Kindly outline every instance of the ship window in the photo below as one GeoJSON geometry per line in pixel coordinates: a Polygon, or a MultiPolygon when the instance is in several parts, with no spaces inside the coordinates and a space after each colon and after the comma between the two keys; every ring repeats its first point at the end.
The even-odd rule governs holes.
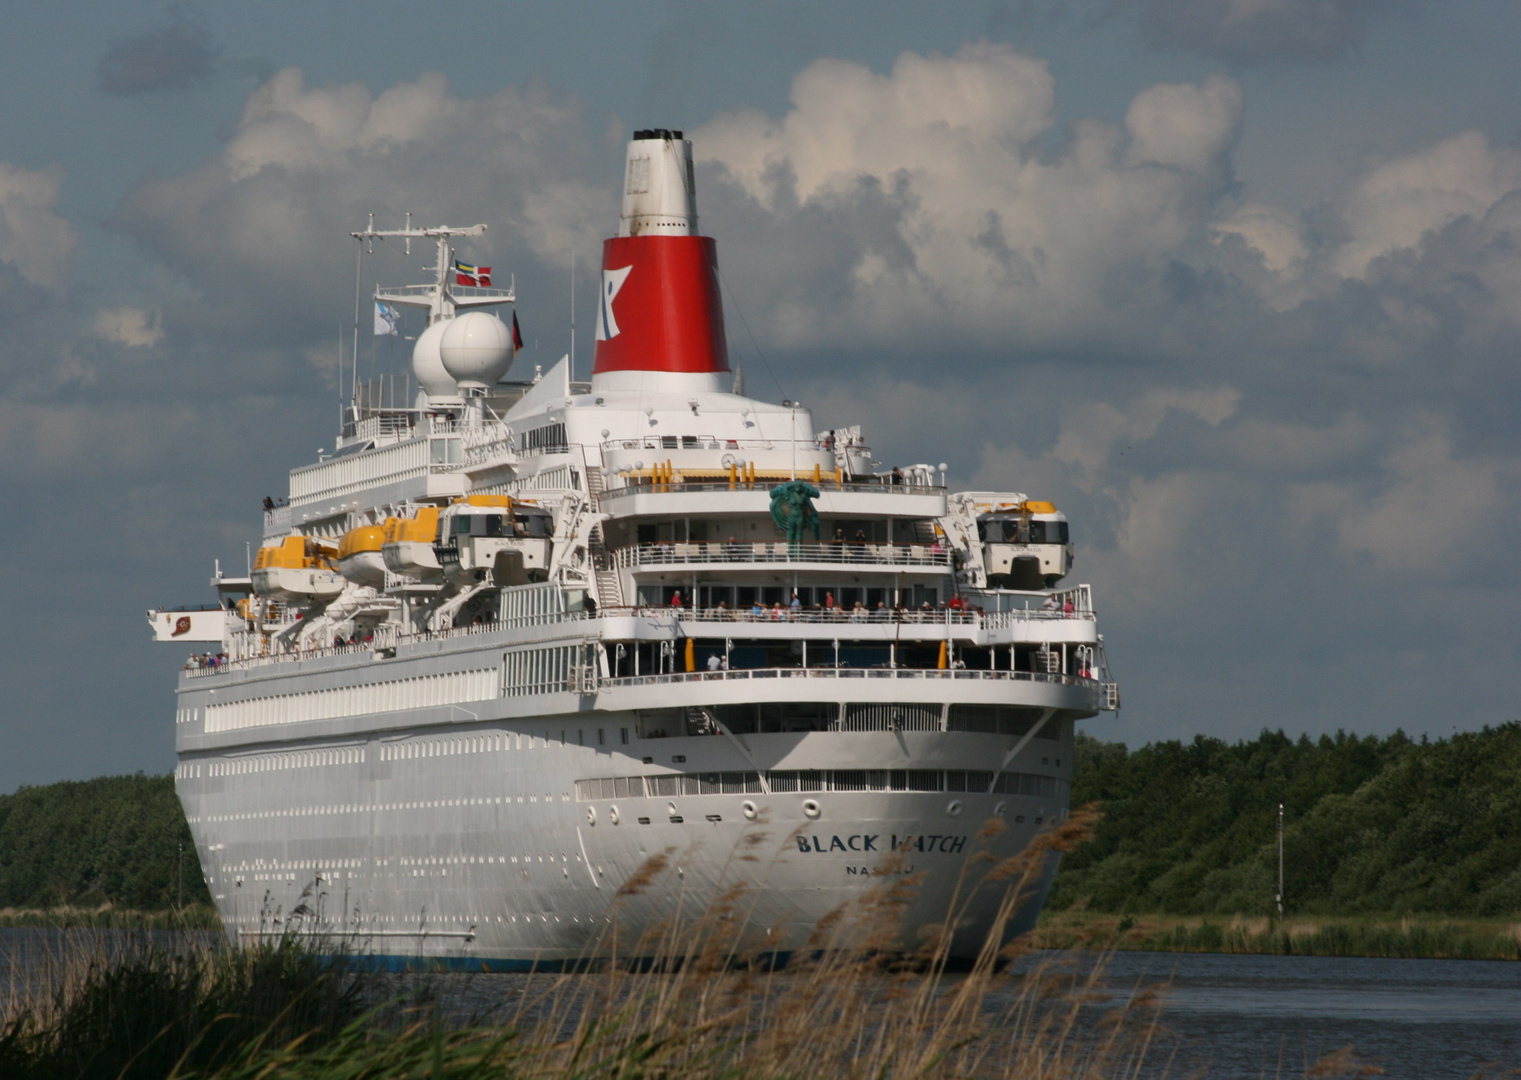
{"type": "Polygon", "coordinates": [[[514,520],[520,535],[525,535],[531,538],[542,538],[550,536],[552,532],[552,527],[548,516],[537,514],[530,515],[515,515],[514,520]]]}
{"type": "Polygon", "coordinates": [[[759,722],[761,732],[802,732],[831,730],[838,716],[839,706],[833,702],[770,702],[759,705],[759,722]]]}
{"type": "Polygon", "coordinates": [[[758,706],[752,703],[742,704],[716,705],[707,707],[704,711],[711,713],[717,721],[734,734],[751,734],[757,731],[757,718],[758,706]]]}
{"type": "Polygon", "coordinates": [[[639,735],[643,738],[660,738],[678,735],[684,731],[685,715],[684,709],[669,709],[637,710],[636,715],[639,735]]]}
{"type": "Polygon", "coordinates": [[[1064,544],[1069,542],[1069,524],[1064,521],[1031,521],[1030,526],[1030,543],[1057,543],[1064,544]]]}
{"type": "MultiPolygon", "coordinates": [[[[1025,706],[955,703],[950,706],[947,726],[948,730],[989,733],[1018,736],[1025,734],[1039,717],[1043,710],[1025,706]]],[[[1041,731],[1041,736],[1055,738],[1060,726],[1048,721],[1041,731]]]]}

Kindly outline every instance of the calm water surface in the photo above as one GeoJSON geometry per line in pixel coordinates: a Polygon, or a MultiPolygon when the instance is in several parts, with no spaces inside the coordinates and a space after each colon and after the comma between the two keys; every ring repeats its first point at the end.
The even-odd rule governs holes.
{"type": "Polygon", "coordinates": [[[1175,1076],[1206,1067],[1208,1076],[1218,1078],[1299,1077],[1321,1056],[1351,1044],[1360,1059],[1379,1065],[1387,1077],[1432,1080],[1497,1075],[1521,1065],[1521,963],[1485,961],[1366,959],[1122,953],[1109,962],[1109,983],[1118,988],[1141,982],[1170,982],[1162,1018],[1180,1040],[1175,1076]]]}

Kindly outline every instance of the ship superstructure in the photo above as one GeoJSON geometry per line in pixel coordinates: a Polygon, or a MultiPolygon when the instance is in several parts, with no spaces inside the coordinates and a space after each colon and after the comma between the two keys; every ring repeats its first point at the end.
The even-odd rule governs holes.
{"type": "MultiPolygon", "coordinates": [[[[878,463],[857,428],[817,430],[808,409],[739,394],[728,362],[714,241],[698,233],[690,144],[677,131],[638,131],[629,145],[620,229],[603,247],[593,377],[573,382],[568,358],[530,382],[504,382],[516,353],[513,330],[489,309],[514,303],[513,292],[457,285],[448,275],[452,238],[484,227],[356,233],[427,238],[439,245],[435,282],[377,296],[429,312],[412,357],[419,393],[398,403],[356,394],[333,455],[291,471],[288,498],[266,501],[262,542],[248,578],[217,575],[218,609],[150,611],[159,639],[219,642],[219,655],[192,658],[178,681],[177,785],[212,893],[229,934],[250,937],[321,924],[359,932],[376,954],[511,968],[580,958],[606,925],[614,892],[652,855],[666,853],[689,909],[741,882],[751,885],[752,925],[779,952],[799,947],[820,917],[891,872],[923,876],[902,928],[907,947],[922,923],[941,920],[964,858],[978,842],[1010,854],[1067,812],[1075,721],[1118,706],[1087,586],[1063,587],[1073,555],[1064,515],[1021,492],[947,492],[944,465],[878,463]],[[975,837],[992,816],[1008,826],[995,841],[975,837]]],[[[991,909],[974,905],[956,948],[975,949],[991,909]]],[[[659,891],[625,905],[625,919],[660,915],[659,891]]]]}

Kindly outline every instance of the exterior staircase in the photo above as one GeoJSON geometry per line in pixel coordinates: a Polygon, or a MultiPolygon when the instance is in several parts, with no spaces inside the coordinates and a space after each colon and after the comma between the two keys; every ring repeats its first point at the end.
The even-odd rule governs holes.
{"type": "MultiPolygon", "coordinates": [[[[593,564],[596,587],[596,601],[601,609],[623,607],[620,575],[613,565],[612,559],[605,546],[602,525],[598,524],[594,526],[589,538],[588,551],[593,564]]],[[[600,513],[600,499],[605,490],[604,476],[601,468],[583,464],[590,507],[594,513],[600,513]]]]}

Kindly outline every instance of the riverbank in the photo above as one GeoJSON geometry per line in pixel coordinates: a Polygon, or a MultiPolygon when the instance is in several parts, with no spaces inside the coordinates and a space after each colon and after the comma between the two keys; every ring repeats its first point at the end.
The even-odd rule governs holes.
{"type": "Polygon", "coordinates": [[[1128,915],[1046,910],[1033,933],[1031,944],[1040,949],[1106,951],[1139,951],[1327,957],[1493,960],[1521,960],[1521,922],[1421,916],[1287,917],[1281,920],[1254,916],[1214,916],[1128,915]]]}
{"type": "Polygon", "coordinates": [[[196,904],[181,909],[145,910],[121,908],[110,905],[86,906],[63,906],[51,908],[0,908],[0,928],[35,928],[69,930],[76,929],[221,931],[221,923],[214,907],[209,904],[196,904]]]}

